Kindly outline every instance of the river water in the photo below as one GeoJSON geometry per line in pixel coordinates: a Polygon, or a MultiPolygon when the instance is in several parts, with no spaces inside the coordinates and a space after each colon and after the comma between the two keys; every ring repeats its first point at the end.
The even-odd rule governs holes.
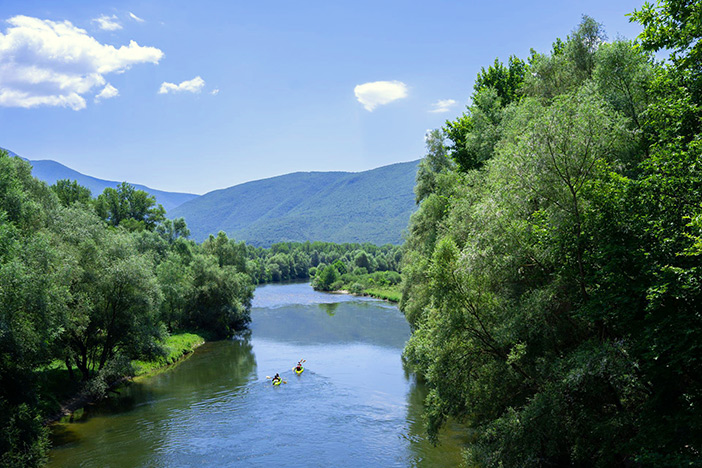
{"type": "Polygon", "coordinates": [[[422,417],[426,389],[402,366],[401,351],[411,332],[403,316],[396,307],[378,300],[315,292],[308,284],[263,285],[255,291],[250,336],[203,344],[192,356],[162,373],[142,379],[121,390],[120,395],[87,410],[88,415],[75,423],[57,425],[54,429],[54,443],[49,467],[89,467],[233,466],[386,467],[390,466],[451,467],[460,465],[461,432],[449,426],[441,436],[441,445],[433,447],[424,436],[422,417]],[[267,378],[278,372],[287,383],[274,387],[267,378]],[[306,359],[305,370],[299,377],[291,369],[302,358],[306,359]]]}

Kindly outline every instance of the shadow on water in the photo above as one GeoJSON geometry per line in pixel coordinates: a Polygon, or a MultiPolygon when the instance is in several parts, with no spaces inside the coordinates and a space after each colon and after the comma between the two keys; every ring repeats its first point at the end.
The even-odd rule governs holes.
{"type": "Polygon", "coordinates": [[[407,414],[406,418],[408,426],[405,436],[410,442],[410,449],[412,453],[412,466],[440,467],[445,466],[457,467],[464,465],[463,448],[467,446],[469,441],[465,428],[450,420],[446,424],[440,432],[437,445],[433,445],[429,440],[426,428],[426,420],[424,403],[429,390],[422,380],[409,370],[407,366],[403,365],[405,376],[409,383],[409,390],[407,396],[407,414]]]}

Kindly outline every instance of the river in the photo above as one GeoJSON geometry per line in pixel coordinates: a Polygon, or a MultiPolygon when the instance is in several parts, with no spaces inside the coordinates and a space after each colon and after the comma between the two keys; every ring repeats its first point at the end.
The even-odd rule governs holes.
{"type": "Polygon", "coordinates": [[[344,467],[375,466],[453,467],[460,464],[461,432],[450,426],[442,434],[438,448],[431,445],[424,434],[422,418],[425,389],[403,366],[400,355],[411,330],[397,307],[374,299],[315,292],[308,284],[263,285],[255,291],[250,336],[203,344],[187,359],[161,373],[139,380],[122,389],[119,396],[90,407],[79,421],[55,426],[49,467],[274,466],[344,467]],[[306,358],[305,370],[299,377],[291,370],[295,363],[306,358]],[[287,383],[274,387],[267,378],[278,372],[287,383]]]}

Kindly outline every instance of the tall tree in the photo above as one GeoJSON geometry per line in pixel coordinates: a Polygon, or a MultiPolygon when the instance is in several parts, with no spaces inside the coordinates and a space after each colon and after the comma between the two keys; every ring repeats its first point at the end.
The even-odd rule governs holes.
{"type": "Polygon", "coordinates": [[[58,197],[61,203],[65,206],[69,206],[74,203],[78,202],[83,203],[88,203],[92,198],[91,190],[79,184],[74,180],[62,179],[55,182],[56,183],[50,187],[58,197]]]}
{"type": "Polygon", "coordinates": [[[131,230],[154,230],[157,224],[165,219],[165,211],[161,205],[157,205],[155,198],[144,191],[136,189],[131,185],[123,181],[116,189],[108,187],[96,198],[96,210],[99,216],[109,224],[113,226],[124,226],[131,230]]]}

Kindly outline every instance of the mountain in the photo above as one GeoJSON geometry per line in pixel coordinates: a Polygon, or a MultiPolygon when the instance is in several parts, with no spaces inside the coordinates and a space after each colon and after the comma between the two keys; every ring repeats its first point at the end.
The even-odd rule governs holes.
{"type": "Polygon", "coordinates": [[[258,246],[268,246],[273,243],[283,241],[371,242],[377,245],[402,242],[402,231],[406,228],[410,215],[416,208],[413,190],[419,161],[395,164],[359,173],[339,172],[300,172],[246,183],[208,193],[184,203],[168,213],[169,218],[184,217],[195,241],[202,241],[210,234],[225,231],[228,236],[258,246]]]}
{"type": "MultiPolygon", "coordinates": [[[[28,160],[33,167],[32,175],[50,185],[54,184],[58,180],[63,179],[76,180],[79,184],[88,188],[91,190],[93,197],[96,197],[103,192],[106,187],[116,187],[120,182],[104,180],[85,175],[67,167],[53,160],[28,160]]],[[[132,184],[136,189],[145,191],[156,198],[157,203],[159,203],[169,212],[176,207],[188,201],[198,197],[198,195],[188,193],[168,192],[153,189],[142,185],[132,184]]],[[[5,149],[11,156],[19,156],[9,150],[5,149]]]]}

